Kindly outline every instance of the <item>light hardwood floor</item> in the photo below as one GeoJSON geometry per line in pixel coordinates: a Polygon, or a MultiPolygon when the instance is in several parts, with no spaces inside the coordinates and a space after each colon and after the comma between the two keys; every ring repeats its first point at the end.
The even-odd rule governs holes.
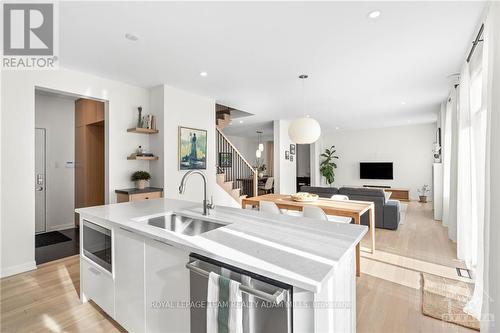
{"type": "MultiPolygon", "coordinates": [[[[358,332],[475,332],[468,329],[421,315],[420,271],[457,279],[454,267],[462,264],[454,259],[456,251],[454,244],[447,239],[447,230],[438,222],[433,220],[431,206],[412,202],[408,205],[406,221],[397,231],[376,230],[377,251],[373,254],[362,252],[362,275],[357,280],[357,318],[358,332]]],[[[0,332],[119,332],[124,330],[92,303],[81,304],[79,300],[79,262],[78,255],[42,265],[36,270],[0,280],[0,332]]],[[[362,243],[369,247],[369,239],[365,238],[362,243]]]]}
{"type": "MultiPolygon", "coordinates": [[[[432,205],[415,202],[409,202],[407,209],[405,223],[399,226],[397,231],[376,229],[376,243],[377,249],[375,253],[362,252],[361,267],[362,274],[357,280],[357,332],[420,332],[424,333],[439,332],[477,332],[472,330],[425,316],[421,312],[421,285],[420,279],[421,271],[453,279],[461,280],[456,273],[455,267],[463,267],[463,263],[456,259],[456,244],[448,240],[447,229],[439,222],[432,219],[432,205]]],[[[369,247],[369,238],[365,237],[362,242],[362,248],[369,247]]]]}

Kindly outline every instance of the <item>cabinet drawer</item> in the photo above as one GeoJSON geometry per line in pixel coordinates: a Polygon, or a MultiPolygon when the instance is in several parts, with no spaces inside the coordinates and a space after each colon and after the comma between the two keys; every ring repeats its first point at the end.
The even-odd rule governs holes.
{"type": "Polygon", "coordinates": [[[82,284],[82,290],[86,298],[93,301],[103,310],[112,317],[114,317],[114,286],[112,276],[99,267],[90,263],[81,256],[81,274],[83,283],[82,284]]]}
{"type": "Polygon", "coordinates": [[[153,199],[160,198],[162,197],[162,192],[151,192],[147,193],[143,193],[130,195],[129,198],[130,201],[137,201],[153,199]]]}

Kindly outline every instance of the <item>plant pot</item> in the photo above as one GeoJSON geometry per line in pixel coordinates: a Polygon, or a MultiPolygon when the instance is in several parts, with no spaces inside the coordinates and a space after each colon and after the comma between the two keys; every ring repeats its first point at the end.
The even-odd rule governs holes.
{"type": "Polygon", "coordinates": [[[144,189],[146,186],[146,180],[136,180],[135,183],[136,188],[139,189],[144,189]]]}
{"type": "Polygon", "coordinates": [[[424,196],[420,195],[419,198],[419,202],[423,203],[427,203],[427,196],[424,196]]]}

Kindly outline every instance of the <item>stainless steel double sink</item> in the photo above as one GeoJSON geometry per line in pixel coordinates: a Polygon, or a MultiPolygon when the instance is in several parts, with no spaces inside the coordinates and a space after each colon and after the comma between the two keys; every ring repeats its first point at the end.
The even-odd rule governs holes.
{"type": "Polygon", "coordinates": [[[146,221],[148,225],[149,225],[167,230],[186,235],[193,236],[199,235],[212,230],[225,226],[225,224],[218,223],[206,220],[203,220],[180,215],[174,213],[172,214],[164,215],[147,219],[146,221]]]}

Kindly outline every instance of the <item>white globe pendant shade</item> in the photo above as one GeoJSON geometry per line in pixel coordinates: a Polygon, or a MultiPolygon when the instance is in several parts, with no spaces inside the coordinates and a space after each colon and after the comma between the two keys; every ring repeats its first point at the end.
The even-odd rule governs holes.
{"type": "Polygon", "coordinates": [[[261,158],[261,150],[257,149],[256,152],[256,156],[257,158],[261,158]]]}
{"type": "Polygon", "coordinates": [[[289,125],[288,132],[290,138],[292,142],[299,144],[308,144],[313,143],[318,140],[321,134],[321,128],[319,124],[315,119],[305,117],[296,119],[289,125]]]}
{"type": "Polygon", "coordinates": [[[264,152],[264,147],[263,143],[259,143],[258,148],[258,150],[262,152],[263,150],[264,152]]]}

